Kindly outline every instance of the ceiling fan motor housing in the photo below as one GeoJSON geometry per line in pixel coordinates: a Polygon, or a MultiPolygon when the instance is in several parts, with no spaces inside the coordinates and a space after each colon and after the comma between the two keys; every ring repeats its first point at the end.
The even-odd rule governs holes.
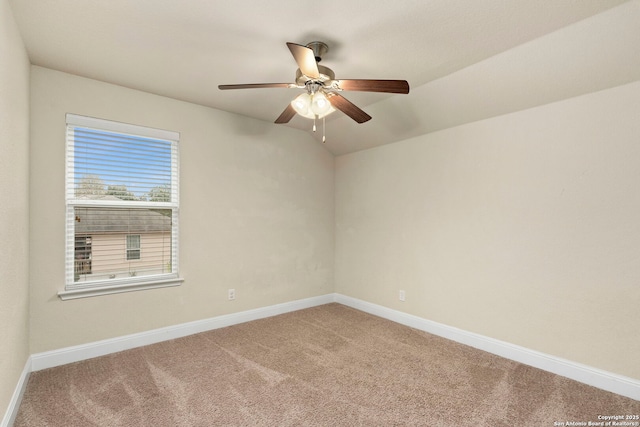
{"type": "Polygon", "coordinates": [[[312,81],[317,82],[323,84],[328,81],[335,80],[335,73],[329,68],[324,66],[318,65],[319,78],[315,79],[312,79],[302,73],[301,69],[297,69],[296,74],[296,84],[301,86],[305,86],[307,82],[312,81]]]}

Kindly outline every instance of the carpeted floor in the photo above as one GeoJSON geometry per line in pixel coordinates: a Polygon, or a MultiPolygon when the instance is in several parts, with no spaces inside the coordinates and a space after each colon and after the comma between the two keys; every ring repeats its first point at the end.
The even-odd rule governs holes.
{"type": "Polygon", "coordinates": [[[391,322],[338,304],[322,306],[238,325],[72,364],[32,373],[14,427],[43,426],[333,426],[558,426],[601,421],[598,416],[640,414],[640,402],[600,390],[391,322]]]}

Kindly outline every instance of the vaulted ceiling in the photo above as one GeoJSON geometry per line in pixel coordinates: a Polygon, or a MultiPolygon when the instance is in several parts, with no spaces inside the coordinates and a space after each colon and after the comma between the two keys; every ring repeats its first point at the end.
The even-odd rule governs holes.
{"type": "MultiPolygon", "coordinates": [[[[338,111],[327,118],[327,149],[338,155],[392,142],[424,133],[640,79],[640,24],[640,0],[400,0],[326,0],[318,3],[305,0],[248,1],[174,0],[9,0],[33,64],[272,122],[299,92],[292,89],[258,89],[219,91],[218,84],[273,82],[293,83],[297,66],[285,44],[291,42],[303,44],[319,39],[330,46],[321,63],[333,69],[337,78],[406,79],[412,88],[408,96],[345,91],[343,95],[373,116],[373,120],[359,125],[338,111]]],[[[310,120],[296,117],[287,125],[310,132],[310,120]]]]}

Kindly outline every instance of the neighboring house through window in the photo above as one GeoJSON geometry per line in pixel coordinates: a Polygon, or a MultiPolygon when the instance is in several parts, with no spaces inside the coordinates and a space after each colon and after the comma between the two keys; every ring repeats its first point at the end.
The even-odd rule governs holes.
{"type": "Polygon", "coordinates": [[[67,114],[67,166],[66,183],[67,229],[67,276],[65,290],[59,294],[63,299],[178,284],[178,274],[178,133],[99,119],[67,114]]]}
{"type": "Polygon", "coordinates": [[[75,241],[74,250],[75,251],[74,256],[75,261],[74,270],[74,276],[75,280],[79,279],[80,275],[85,274],[91,274],[91,236],[76,234],[74,241],[75,241]]]}

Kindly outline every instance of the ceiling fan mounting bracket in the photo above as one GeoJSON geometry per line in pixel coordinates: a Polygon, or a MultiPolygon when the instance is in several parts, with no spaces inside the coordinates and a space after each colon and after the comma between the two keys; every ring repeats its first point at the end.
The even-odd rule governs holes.
{"type": "Polygon", "coordinates": [[[323,55],[328,52],[329,49],[327,44],[323,42],[319,41],[313,41],[308,43],[305,47],[306,47],[312,50],[315,58],[316,62],[320,62],[321,60],[323,55]]]}

